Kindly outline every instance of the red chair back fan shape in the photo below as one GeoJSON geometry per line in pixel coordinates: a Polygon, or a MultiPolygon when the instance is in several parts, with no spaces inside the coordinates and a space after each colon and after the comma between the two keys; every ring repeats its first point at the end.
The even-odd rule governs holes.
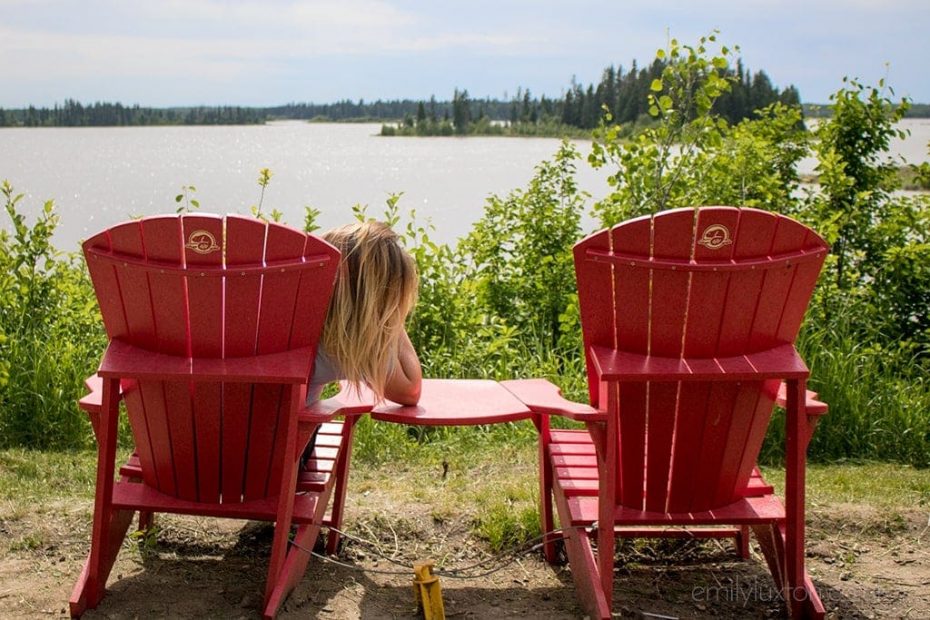
{"type": "MultiPolygon", "coordinates": [[[[748,558],[750,530],[754,533],[778,587],[795,616],[823,617],[823,607],[803,566],[805,450],[817,420],[828,408],[805,389],[808,370],[793,346],[829,246],[815,232],[788,217],[749,208],[703,207],[668,211],[628,221],[589,236],[575,246],[574,251],[591,411],[560,413],[586,423],[586,430],[554,430],[541,423],[542,516],[544,530],[552,528],[551,500],[556,504],[579,598],[591,617],[610,618],[615,537],[725,537],[735,539],[742,555],[748,558]],[[786,407],[786,505],[782,505],[755,465],[775,404],[786,407]]],[[[554,538],[545,542],[546,558],[555,561],[554,538]]]]}
{"type": "Polygon", "coordinates": [[[153,513],[164,512],[274,521],[276,525],[265,591],[264,615],[271,618],[302,575],[310,557],[297,547],[311,548],[323,525],[337,525],[342,514],[353,420],[330,422],[337,409],[304,409],[307,382],[330,300],[340,258],[337,250],[322,240],[281,225],[244,217],[196,214],[151,217],[121,224],[95,235],[84,243],[84,253],[109,340],[97,377],[87,380],[92,392],[79,403],[91,418],[98,444],[98,470],[91,552],[71,599],[72,616],[98,604],[132,515],[139,511],[141,526],[150,525],[153,513]],[[119,401],[124,402],[136,451],[118,471],[114,462],[119,401]],[[313,431],[320,433],[307,471],[298,471],[297,462],[313,431]],[[329,517],[326,511],[336,489],[329,517]]]}

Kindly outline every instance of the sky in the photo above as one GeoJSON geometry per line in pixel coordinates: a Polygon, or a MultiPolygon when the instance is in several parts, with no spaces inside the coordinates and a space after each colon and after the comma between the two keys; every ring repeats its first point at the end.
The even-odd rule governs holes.
{"type": "Polygon", "coordinates": [[[106,101],[147,106],[216,105],[266,106],[291,102],[327,103],[343,99],[451,99],[454,88],[467,89],[471,97],[510,98],[520,86],[536,95],[559,96],[574,78],[582,84],[598,81],[604,68],[611,64],[628,69],[633,58],[646,65],[671,37],[690,44],[717,28],[719,42],[740,47],[740,55],[751,70],[764,70],[778,87],[795,84],[803,101],[823,103],[847,75],[875,85],[883,77],[897,95],[930,103],[930,0],[712,0],[691,2],[664,0],[467,0],[239,0],[0,0],[0,107],[49,106],[69,98],[84,102],[106,101]]]}

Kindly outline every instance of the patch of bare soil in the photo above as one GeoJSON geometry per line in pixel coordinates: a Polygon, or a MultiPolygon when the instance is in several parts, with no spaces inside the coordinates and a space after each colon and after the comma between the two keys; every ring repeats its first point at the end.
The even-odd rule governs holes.
{"type": "MultiPolygon", "coordinates": [[[[431,558],[445,570],[470,566],[489,556],[486,545],[472,535],[470,515],[435,521],[428,503],[392,503],[388,497],[375,493],[351,495],[346,530],[369,542],[346,541],[334,564],[313,559],[306,575],[285,605],[281,618],[355,619],[360,618],[417,619],[411,586],[413,561],[431,558]]],[[[203,617],[250,618],[259,615],[271,529],[269,525],[159,515],[157,539],[125,543],[111,577],[107,597],[87,618],[203,617]]],[[[930,618],[930,532],[926,514],[892,518],[858,506],[821,506],[808,525],[808,567],[832,618],[930,618]]],[[[729,543],[678,541],[620,544],[617,559],[614,612],[621,617],[754,618],[782,617],[786,612],[776,595],[761,555],[754,552],[750,562],[739,561],[729,543]]],[[[88,550],[90,506],[50,505],[15,511],[0,504],[0,617],[29,618],[66,615],[68,596],[88,550]]],[[[533,551],[488,576],[465,579],[441,578],[446,614],[450,618],[491,618],[522,617],[548,619],[581,619],[568,566],[549,566],[533,551]]]]}

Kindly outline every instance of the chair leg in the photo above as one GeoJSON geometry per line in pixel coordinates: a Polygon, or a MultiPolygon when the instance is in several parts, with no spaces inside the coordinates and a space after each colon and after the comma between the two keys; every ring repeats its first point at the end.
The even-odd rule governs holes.
{"type": "Polygon", "coordinates": [[[750,538],[750,527],[746,525],[741,526],[736,538],[737,551],[742,559],[747,560],[750,558],[749,538],[750,538]]]}
{"type": "MultiPolygon", "coordinates": [[[[593,619],[604,620],[611,618],[610,603],[602,587],[598,567],[588,534],[582,528],[567,527],[565,533],[565,547],[578,599],[587,616],[593,619]]],[[[557,488],[554,494],[561,524],[570,524],[572,520],[565,496],[557,488]]]]}
{"type": "Polygon", "coordinates": [[[753,526],[752,530],[754,534],[772,575],[777,589],[781,592],[789,609],[792,618],[805,618],[822,619],[825,615],[825,609],[822,603],[810,577],[804,572],[800,587],[789,588],[787,576],[786,532],[783,525],[767,525],[753,526]]]}
{"type": "Polygon", "coordinates": [[[151,529],[154,525],[154,514],[156,513],[145,511],[139,511],[138,527],[139,531],[146,531],[151,529]]]}
{"type": "Polygon", "coordinates": [[[752,526],[752,530],[775,583],[778,592],[784,592],[784,584],[786,583],[785,570],[784,544],[783,531],[774,524],[752,526]]]}
{"type": "Polygon", "coordinates": [[[786,598],[792,617],[823,617],[824,609],[809,577],[806,573],[804,564],[805,514],[804,508],[805,500],[806,454],[810,427],[806,413],[806,379],[794,379],[787,381],[786,431],[785,452],[786,456],[785,491],[785,522],[779,530],[782,535],[785,563],[785,588],[786,598]]]}
{"type": "Polygon", "coordinates": [[[553,531],[555,527],[553,509],[552,481],[553,474],[549,459],[550,430],[548,416],[534,416],[534,423],[537,429],[539,438],[538,457],[538,466],[540,485],[540,518],[541,528],[544,535],[543,542],[543,554],[548,563],[553,564],[557,563],[557,537],[547,533],[553,531]]]}
{"type": "Polygon", "coordinates": [[[106,507],[107,515],[101,515],[102,520],[109,521],[101,540],[92,539],[92,550],[86,561],[78,581],[73,589],[69,604],[71,617],[78,617],[87,609],[95,609],[105,594],[105,585],[132,520],[134,512],[130,510],[116,510],[106,507]],[[92,551],[96,545],[98,550],[96,554],[92,551]]]}
{"type": "MultiPolygon", "coordinates": [[[[150,511],[141,511],[140,509],[138,517],[138,531],[146,531],[150,529],[154,526],[154,513],[150,511]]],[[[141,483],[143,482],[141,478],[132,477],[125,481],[136,483],[141,483]]]]}
{"type": "MultiPolygon", "coordinates": [[[[282,410],[290,413],[285,418],[287,427],[284,432],[286,439],[283,451],[286,460],[281,470],[274,533],[264,596],[265,617],[273,617],[289,592],[284,586],[283,594],[275,595],[287,582],[287,575],[284,571],[289,552],[289,540],[293,518],[299,460],[297,452],[297,418],[296,413],[299,394],[299,386],[292,386],[285,394],[282,404],[282,410]]],[[[317,505],[315,522],[319,523],[326,506],[317,505]]]]}
{"type": "Polygon", "coordinates": [[[119,382],[116,378],[104,381],[102,403],[97,429],[98,437],[98,452],[94,515],[92,525],[91,548],[88,558],[69,601],[71,616],[79,616],[88,608],[95,608],[103,597],[107,580],[133,515],[132,510],[115,510],[112,506],[114,483],[117,424],[118,420],[119,382]]]}
{"type": "Polygon", "coordinates": [[[287,597],[304,575],[311,556],[311,552],[319,535],[333,487],[329,487],[318,495],[312,523],[298,526],[292,542],[288,542],[288,537],[284,537],[284,555],[280,570],[272,577],[277,562],[275,554],[281,551],[278,531],[289,532],[290,528],[278,528],[276,522],[275,538],[273,542],[272,557],[270,564],[263,618],[274,618],[287,597]]]}
{"type": "MultiPolygon", "coordinates": [[[[304,575],[311,556],[309,552],[313,547],[320,532],[321,527],[319,523],[298,526],[295,536],[275,585],[265,605],[263,612],[263,618],[274,618],[287,597],[304,575]]],[[[320,503],[325,508],[325,501],[320,503]]]]}
{"type": "MultiPolygon", "coordinates": [[[[346,495],[354,429],[359,416],[347,416],[344,422],[341,448],[336,466],[336,475],[330,523],[336,529],[341,529],[346,495]]],[[[326,553],[332,555],[337,552],[340,539],[339,534],[331,528],[327,535],[326,553]]]]}
{"type": "Polygon", "coordinates": [[[613,582],[613,575],[615,548],[615,537],[612,524],[608,520],[607,527],[599,527],[597,534],[598,540],[597,561],[601,587],[608,609],[612,606],[613,582]]]}

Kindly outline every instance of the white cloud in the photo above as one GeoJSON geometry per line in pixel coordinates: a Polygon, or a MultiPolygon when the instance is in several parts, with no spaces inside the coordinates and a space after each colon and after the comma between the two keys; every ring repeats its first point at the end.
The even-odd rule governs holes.
{"type": "Polygon", "coordinates": [[[44,79],[94,77],[130,77],[147,76],[156,77],[190,75],[208,75],[220,79],[232,78],[264,67],[263,62],[250,54],[243,47],[215,41],[195,41],[172,38],[142,38],[123,36],[68,35],[33,32],[26,33],[0,28],[0,62],[4,65],[7,78],[33,79],[39,77],[44,79]]]}
{"type": "Polygon", "coordinates": [[[106,3],[113,11],[108,20],[103,18],[74,32],[0,25],[0,62],[8,79],[152,76],[204,76],[217,81],[279,70],[287,63],[325,56],[347,55],[351,56],[438,51],[448,49],[470,50],[483,54],[527,53],[544,48],[547,39],[538,36],[447,31],[423,23],[423,19],[380,0],[326,1],[270,3],[252,1],[228,3],[210,0],[138,3],[127,12],[128,4],[106,3]]]}
{"type": "Polygon", "coordinates": [[[722,42],[742,44],[745,61],[755,70],[764,69],[778,84],[797,83],[805,96],[823,90],[815,76],[800,84],[810,65],[826,76],[865,71],[873,64],[891,60],[894,70],[926,92],[926,79],[913,58],[925,56],[926,44],[916,35],[928,26],[927,0],[708,0],[698,3],[668,0],[634,0],[609,6],[588,0],[570,6],[555,0],[527,0],[501,3],[497,0],[440,3],[385,0],[138,0],[0,0],[0,67],[6,80],[1,105],[17,105],[63,91],[93,97],[106,85],[121,97],[133,97],[141,85],[164,92],[166,100],[186,100],[193,83],[208,96],[226,86],[223,97],[237,100],[236,80],[247,80],[257,90],[273,98],[290,97],[293,81],[322,79],[340,92],[380,96],[384,87],[377,79],[403,65],[405,87],[416,93],[445,87],[444,79],[480,93],[537,79],[551,91],[574,73],[589,81],[608,63],[648,62],[669,33],[687,44],[719,25],[722,42]],[[176,81],[186,80],[185,93],[168,92],[176,81]]]}

